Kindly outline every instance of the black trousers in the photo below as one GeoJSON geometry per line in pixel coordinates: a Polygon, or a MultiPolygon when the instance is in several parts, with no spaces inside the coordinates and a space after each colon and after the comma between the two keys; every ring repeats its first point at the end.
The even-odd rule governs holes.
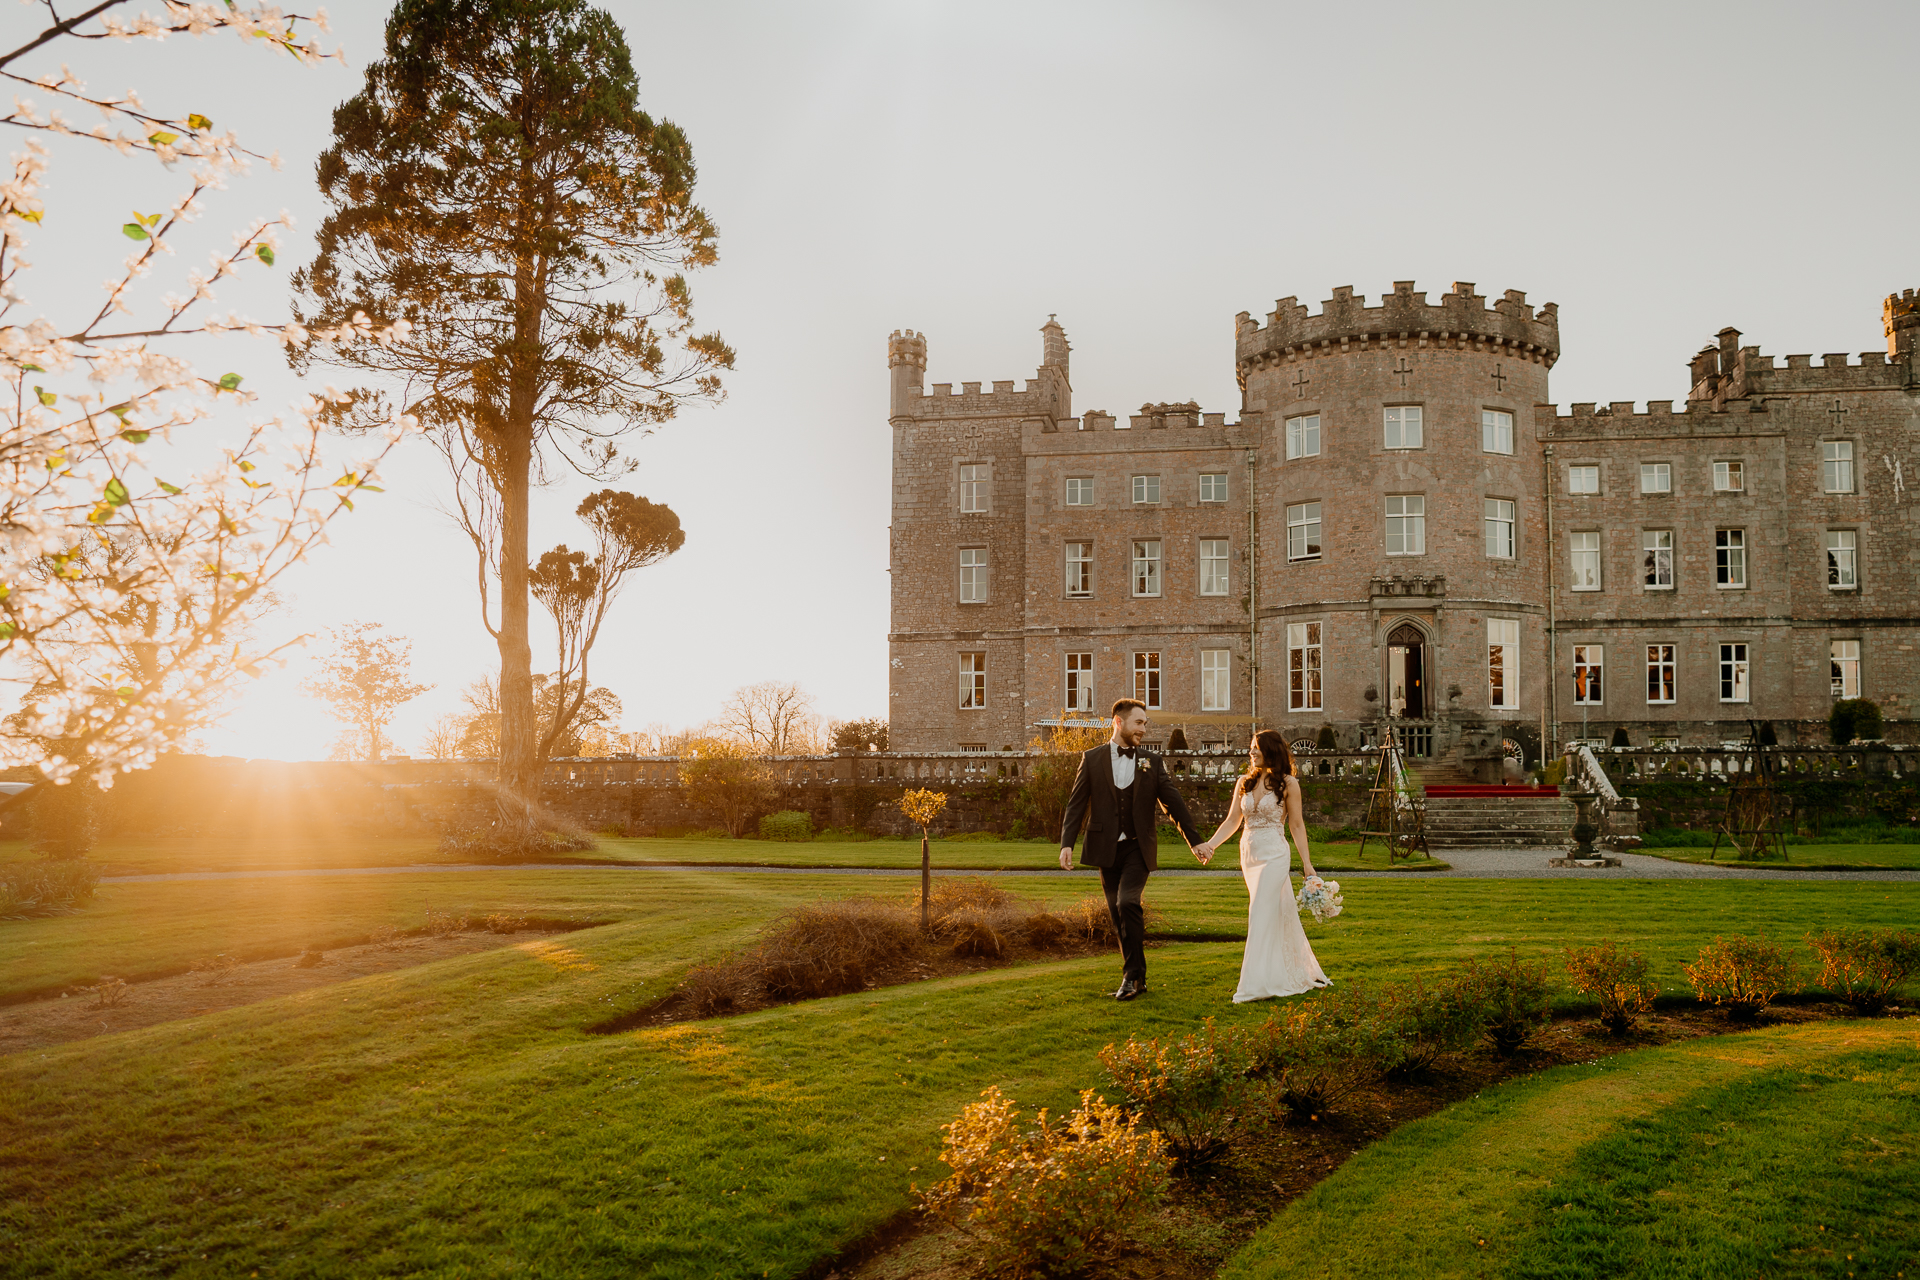
{"type": "Polygon", "coordinates": [[[1123,960],[1123,976],[1141,982],[1145,979],[1143,894],[1149,872],[1137,839],[1119,842],[1114,865],[1101,867],[1102,885],[1113,922],[1119,937],[1123,960]]]}

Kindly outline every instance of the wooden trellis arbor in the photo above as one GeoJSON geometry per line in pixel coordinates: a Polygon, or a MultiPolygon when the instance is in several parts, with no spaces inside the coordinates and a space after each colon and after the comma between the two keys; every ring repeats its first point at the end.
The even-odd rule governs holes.
{"type": "Polygon", "coordinates": [[[1731,846],[1734,857],[1745,860],[1777,857],[1784,862],[1788,860],[1782,827],[1782,809],[1789,803],[1778,790],[1779,760],[1765,749],[1758,724],[1749,720],[1749,737],[1740,772],[1731,780],[1725,812],[1716,830],[1715,842],[1709,856],[1714,860],[1723,839],[1731,846]]]}

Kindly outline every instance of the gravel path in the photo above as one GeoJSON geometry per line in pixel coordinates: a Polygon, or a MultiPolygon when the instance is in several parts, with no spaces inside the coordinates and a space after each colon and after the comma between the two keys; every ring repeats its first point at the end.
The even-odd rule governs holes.
{"type": "MultiPolygon", "coordinates": [[[[1550,868],[1545,864],[1560,850],[1446,850],[1443,860],[1451,864],[1452,870],[1428,872],[1344,871],[1333,873],[1342,878],[1365,878],[1632,879],[1711,879],[1920,881],[1920,870],[1853,871],[1778,870],[1685,863],[1632,853],[1620,855],[1623,865],[1617,868],[1550,868]]],[[[915,868],[814,868],[661,863],[565,863],[561,864],[446,864],[352,868],[192,872],[105,877],[104,884],[323,876],[543,870],[595,871],[628,870],[640,872],[666,870],[774,874],[885,876],[919,876],[915,868]]],[[[1040,869],[992,871],[935,869],[935,875],[1057,876],[1079,874],[1040,869]]],[[[1238,869],[1163,868],[1155,874],[1166,876],[1239,877],[1238,869]]]]}

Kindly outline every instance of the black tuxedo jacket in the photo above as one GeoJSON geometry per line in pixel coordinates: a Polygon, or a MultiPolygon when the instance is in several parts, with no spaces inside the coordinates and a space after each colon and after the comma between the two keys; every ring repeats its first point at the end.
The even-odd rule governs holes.
{"type": "MultiPolygon", "coordinates": [[[[1081,852],[1081,865],[1103,867],[1114,865],[1119,825],[1118,792],[1114,785],[1110,744],[1104,743],[1083,754],[1064,817],[1060,847],[1071,848],[1085,823],[1087,836],[1081,852]]],[[[1157,869],[1157,805],[1163,804],[1189,842],[1196,845],[1204,841],[1160,758],[1141,748],[1136,757],[1136,778],[1131,792],[1134,808],[1134,832],[1149,871],[1157,869]]]]}

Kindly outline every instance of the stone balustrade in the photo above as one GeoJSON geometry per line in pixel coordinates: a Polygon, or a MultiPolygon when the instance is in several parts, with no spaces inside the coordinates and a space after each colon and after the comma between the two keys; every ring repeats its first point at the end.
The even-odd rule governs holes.
{"type": "Polygon", "coordinates": [[[1760,755],[1773,762],[1783,778],[1854,777],[1920,777],[1920,746],[1778,746],[1753,749],[1738,745],[1717,747],[1685,746],[1670,748],[1590,748],[1595,759],[1615,784],[1665,777],[1697,781],[1725,781],[1755,769],[1760,755]]]}

